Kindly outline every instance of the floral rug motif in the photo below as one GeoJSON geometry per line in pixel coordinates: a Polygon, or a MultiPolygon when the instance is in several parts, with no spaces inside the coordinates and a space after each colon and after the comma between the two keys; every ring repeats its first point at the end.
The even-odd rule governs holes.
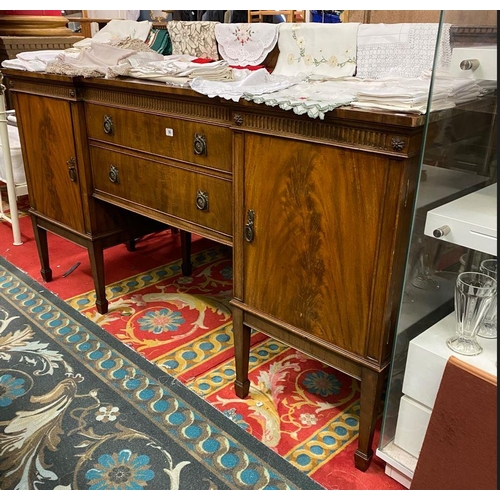
{"type": "MultiPolygon", "coordinates": [[[[110,305],[108,315],[99,315],[94,306],[95,296],[88,258],[85,250],[55,235],[48,234],[54,280],[44,285],[69,305],[143,357],[154,363],[164,374],[172,377],[200,396],[247,433],[263,442],[269,450],[276,451],[290,463],[327,489],[362,490],[406,489],[384,473],[384,461],[375,456],[368,470],[363,473],[354,467],[354,452],[357,446],[359,406],[359,382],[316,360],[307,357],[260,332],[253,332],[250,359],[250,395],[244,399],[237,398],[233,388],[235,376],[231,310],[229,304],[232,291],[232,252],[230,248],[193,235],[192,276],[186,277],[181,274],[179,237],[167,231],[146,237],[139,241],[135,252],[128,252],[123,244],[105,251],[107,294],[110,305]],[[62,273],[76,262],[82,263],[69,277],[61,278],[62,273]]],[[[20,220],[24,242],[22,246],[8,245],[10,228],[0,227],[0,254],[40,282],[39,264],[29,216],[20,220]]],[[[378,444],[379,432],[377,428],[373,446],[378,444]]]]}
{"type": "Polygon", "coordinates": [[[70,307],[43,287],[0,257],[0,490],[188,490],[322,489],[319,485],[239,427],[191,391],[70,307]]]}

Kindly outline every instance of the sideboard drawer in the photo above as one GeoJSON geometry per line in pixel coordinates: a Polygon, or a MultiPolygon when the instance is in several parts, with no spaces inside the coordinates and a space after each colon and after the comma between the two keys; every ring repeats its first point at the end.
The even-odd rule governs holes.
{"type": "Polygon", "coordinates": [[[231,130],[223,126],[211,125],[196,121],[191,121],[173,117],[163,116],[87,103],[86,108],[87,131],[89,138],[127,147],[136,150],[159,155],[164,157],[196,164],[226,171],[232,171],[232,139],[231,130]]]}
{"type": "Polygon", "coordinates": [[[108,195],[131,203],[131,207],[144,207],[148,210],[165,214],[196,224],[229,236],[232,236],[232,182],[228,180],[162,163],[146,160],[142,158],[120,153],[116,151],[97,147],[90,147],[91,161],[95,192],[108,195]]]}

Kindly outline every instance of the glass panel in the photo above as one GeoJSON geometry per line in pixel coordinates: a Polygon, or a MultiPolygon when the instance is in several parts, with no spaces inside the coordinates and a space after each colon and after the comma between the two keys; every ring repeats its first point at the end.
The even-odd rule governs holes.
{"type": "MultiPolygon", "coordinates": [[[[481,262],[489,258],[496,259],[497,105],[497,49],[497,11],[443,11],[441,15],[430,93],[431,111],[427,113],[424,147],[421,154],[420,178],[414,209],[411,241],[407,257],[403,300],[401,304],[387,392],[381,437],[377,453],[411,480],[435,395],[425,384],[437,389],[440,379],[439,371],[432,370],[441,363],[443,369],[448,355],[457,355],[446,346],[446,337],[455,334],[454,305],[454,291],[458,274],[465,271],[479,271],[481,262]],[[410,345],[416,349],[408,356],[410,345]],[[417,358],[421,365],[413,366],[417,358]],[[433,350],[436,343],[437,355],[433,350]]],[[[488,348],[470,362],[484,369],[496,372],[496,340],[478,338],[479,343],[488,348]]]]}

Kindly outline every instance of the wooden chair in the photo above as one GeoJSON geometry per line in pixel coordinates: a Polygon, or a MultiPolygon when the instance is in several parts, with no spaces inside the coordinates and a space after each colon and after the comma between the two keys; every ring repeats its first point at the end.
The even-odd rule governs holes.
{"type": "Polygon", "coordinates": [[[286,22],[305,22],[305,10],[248,10],[248,23],[263,22],[264,15],[265,16],[283,15],[286,22]]]}

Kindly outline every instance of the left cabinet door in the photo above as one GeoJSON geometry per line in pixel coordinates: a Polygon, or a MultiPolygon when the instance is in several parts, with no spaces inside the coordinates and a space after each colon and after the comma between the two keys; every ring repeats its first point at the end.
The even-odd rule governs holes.
{"type": "Polygon", "coordinates": [[[71,105],[67,100],[24,94],[17,94],[17,115],[22,117],[21,127],[24,143],[25,164],[29,193],[30,205],[39,215],[82,233],[84,232],[84,221],[76,151],[74,139],[71,105]]]}

